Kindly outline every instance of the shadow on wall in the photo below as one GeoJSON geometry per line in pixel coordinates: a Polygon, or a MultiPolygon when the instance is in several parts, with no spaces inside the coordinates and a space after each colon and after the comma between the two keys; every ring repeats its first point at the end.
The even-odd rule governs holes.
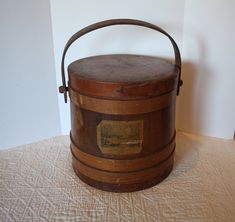
{"type": "Polygon", "coordinates": [[[194,98],[197,97],[196,80],[197,69],[196,65],[193,64],[189,62],[183,62],[182,67],[182,74],[183,86],[181,87],[180,96],[179,102],[178,125],[180,129],[185,130],[190,129],[191,127],[196,125],[196,118],[193,118],[197,112],[196,106],[197,107],[196,103],[197,103],[194,98]]]}
{"type": "Polygon", "coordinates": [[[208,131],[208,122],[210,120],[207,114],[208,112],[208,105],[211,101],[210,100],[212,91],[211,88],[211,84],[213,80],[213,76],[212,73],[205,64],[205,54],[203,49],[203,53],[199,57],[197,63],[194,63],[186,61],[182,63],[182,72],[183,86],[181,89],[178,106],[178,129],[188,132],[201,134],[204,132],[208,131]]]}

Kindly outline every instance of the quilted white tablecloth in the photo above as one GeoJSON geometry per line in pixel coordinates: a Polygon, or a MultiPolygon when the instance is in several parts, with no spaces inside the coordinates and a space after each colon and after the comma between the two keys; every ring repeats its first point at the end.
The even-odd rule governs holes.
{"type": "Polygon", "coordinates": [[[190,135],[191,134],[177,133],[177,144],[174,169],[170,176],[160,184],[152,188],[140,192],[118,194],[101,191],[91,187],[80,181],[72,170],[68,136],[62,136],[0,152],[0,221],[98,221],[102,222],[123,221],[165,221],[169,222],[174,221],[212,221],[235,221],[235,148],[234,141],[228,141],[190,135]]]}

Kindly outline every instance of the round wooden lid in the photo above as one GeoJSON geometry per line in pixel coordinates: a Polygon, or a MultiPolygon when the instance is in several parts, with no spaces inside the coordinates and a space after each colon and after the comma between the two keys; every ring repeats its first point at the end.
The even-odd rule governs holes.
{"type": "Polygon", "coordinates": [[[78,60],[70,64],[68,69],[70,73],[77,75],[82,78],[99,81],[112,82],[139,82],[164,78],[172,76],[176,73],[175,66],[165,60],[158,58],[149,56],[131,55],[104,55],[98,56],[90,57],[78,60]]]}
{"type": "Polygon", "coordinates": [[[87,95],[110,98],[130,98],[134,98],[154,96],[162,94],[171,91],[177,87],[177,80],[179,69],[173,64],[163,59],[149,56],[118,54],[116,55],[103,55],[84,58],[71,63],[68,68],[69,78],[69,86],[73,89],[87,95]]]}

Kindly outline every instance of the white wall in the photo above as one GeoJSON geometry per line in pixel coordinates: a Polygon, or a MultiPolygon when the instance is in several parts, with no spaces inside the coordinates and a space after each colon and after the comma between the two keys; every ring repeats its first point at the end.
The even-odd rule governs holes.
{"type": "MultiPolygon", "coordinates": [[[[206,1],[198,0],[185,0],[172,1],[150,0],[140,1],[130,0],[124,1],[102,0],[98,1],[88,0],[72,0],[68,1],[58,0],[51,0],[51,8],[54,40],[57,81],[58,86],[61,85],[60,68],[60,63],[62,51],[66,42],[71,35],[82,28],[92,23],[106,19],[115,18],[135,18],[145,20],[157,24],[167,30],[175,39],[182,51],[184,84],[179,98],[177,110],[177,126],[181,130],[199,134],[222,138],[232,139],[235,128],[235,90],[233,86],[235,81],[235,76],[233,73],[233,60],[235,57],[235,44],[232,43],[235,38],[235,31],[233,23],[235,19],[235,2],[232,0],[210,0],[206,1]]],[[[167,56],[172,56],[169,42],[161,36],[142,28],[120,27],[115,26],[94,32],[84,37],[75,44],[69,52],[67,58],[67,65],[72,61],[79,58],[97,54],[118,53],[134,53],[167,56]]],[[[59,98],[62,132],[66,134],[70,131],[69,109],[69,105],[63,102],[62,94],[59,98]]]]}
{"type": "Polygon", "coordinates": [[[51,25],[49,0],[42,0],[38,1],[26,0],[17,1],[11,0],[1,0],[0,5],[0,68],[1,66],[0,76],[1,81],[0,92],[0,148],[5,148],[32,142],[38,140],[60,134],[60,125],[57,96],[56,81],[54,64],[51,25]]]}
{"type": "MultiPolygon", "coordinates": [[[[183,0],[147,0],[143,1],[129,0],[96,0],[51,0],[52,31],[49,0],[34,1],[28,0],[15,1],[11,0],[1,0],[0,7],[0,57],[1,77],[0,98],[1,103],[0,114],[0,148],[4,148],[32,142],[38,140],[60,134],[60,123],[63,135],[70,131],[70,119],[69,104],[64,104],[63,96],[57,94],[56,81],[57,86],[61,85],[60,68],[60,62],[63,48],[66,42],[71,35],[82,28],[95,22],[112,18],[133,18],[145,20],[161,26],[169,32],[175,39],[182,51],[184,84],[178,102],[178,125],[179,129],[199,134],[222,138],[232,138],[235,126],[235,78],[233,66],[233,61],[235,57],[235,31],[233,22],[235,18],[235,0],[209,0],[205,1],[183,0]],[[55,64],[54,65],[53,44],[54,43],[55,64]],[[58,108],[58,100],[59,95],[59,109],[58,108]]],[[[173,51],[169,42],[165,37],[150,30],[138,27],[124,26],[114,26],[97,31],[83,37],[69,50],[65,66],[76,59],[97,54],[120,53],[132,53],[156,55],[167,57],[173,57],[173,51]]]]}
{"type": "MultiPolygon", "coordinates": [[[[131,18],[143,20],[156,24],[167,30],[181,47],[183,26],[184,8],[184,0],[146,0],[142,1],[130,0],[121,0],[117,1],[111,0],[101,0],[97,1],[91,0],[71,0],[67,1],[61,0],[51,0],[51,9],[53,29],[55,57],[56,64],[57,82],[58,86],[61,85],[60,68],[61,55],[65,44],[71,35],[82,28],[93,23],[107,19],[116,18],[131,18]]],[[[69,50],[67,58],[67,66],[70,62],[83,57],[99,54],[120,53],[132,53],[156,55],[173,57],[173,49],[168,40],[160,34],[150,30],[139,27],[124,26],[115,26],[96,31],[83,37],[77,44],[73,45],[71,50],[69,50]]],[[[59,102],[62,131],[66,135],[70,129],[70,122],[69,118],[70,114],[69,108],[69,104],[64,104],[63,96],[59,95],[59,102]]]]}
{"type": "Polygon", "coordinates": [[[184,85],[182,89],[179,104],[179,108],[178,125],[181,130],[209,136],[229,139],[233,138],[235,127],[235,73],[234,69],[235,49],[235,27],[234,23],[235,19],[235,1],[231,0],[209,0],[205,1],[201,0],[185,0],[183,49],[182,54],[184,63],[183,72],[184,85]]]}

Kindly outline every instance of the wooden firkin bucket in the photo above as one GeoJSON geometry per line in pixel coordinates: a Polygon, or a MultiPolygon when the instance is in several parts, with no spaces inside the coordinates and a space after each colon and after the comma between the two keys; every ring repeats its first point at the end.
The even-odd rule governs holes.
{"type": "Polygon", "coordinates": [[[71,148],[73,169],[81,180],[94,187],[104,190],[116,192],[126,192],[140,190],[150,187],[160,182],[169,175],[173,167],[175,144],[175,102],[182,82],[180,78],[181,66],[180,52],[173,38],[162,29],[152,24],[138,20],[124,19],[115,19],[101,22],[91,25],[74,34],[67,43],[64,50],[61,63],[63,84],[60,88],[60,92],[64,94],[66,103],[68,90],[71,103],[71,148]],[[111,25],[134,25],[146,27],[157,31],[167,36],[173,45],[175,56],[175,64],[156,57],[124,54],[95,56],[81,59],[70,64],[68,68],[69,81],[67,88],[65,78],[64,61],[67,50],[74,41],[88,32],[111,25]]]}

